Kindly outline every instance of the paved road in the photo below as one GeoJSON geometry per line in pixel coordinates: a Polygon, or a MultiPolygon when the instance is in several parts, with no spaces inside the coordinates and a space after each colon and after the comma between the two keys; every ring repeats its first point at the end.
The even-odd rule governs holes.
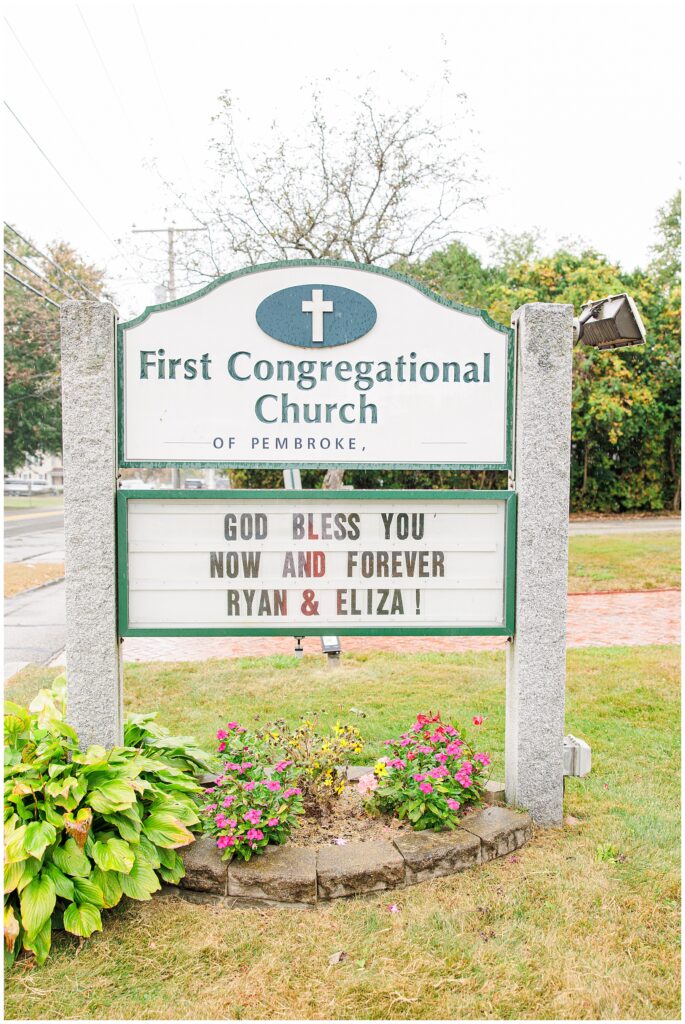
{"type": "Polygon", "coordinates": [[[65,606],[64,583],[60,582],[34,591],[6,599],[4,610],[5,621],[4,640],[4,679],[6,680],[26,664],[46,664],[65,647],[65,606]]]}
{"type": "Polygon", "coordinates": [[[5,539],[4,558],[5,562],[33,561],[40,562],[62,562],[64,558],[64,515],[62,508],[51,510],[15,510],[4,516],[4,529],[5,539]]]}

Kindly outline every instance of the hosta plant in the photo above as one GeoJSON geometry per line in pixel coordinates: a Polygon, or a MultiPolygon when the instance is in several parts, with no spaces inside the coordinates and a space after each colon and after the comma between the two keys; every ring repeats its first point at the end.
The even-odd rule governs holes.
{"type": "Polygon", "coordinates": [[[5,707],[5,953],[12,961],[22,948],[31,951],[41,964],[49,953],[53,927],[60,927],[83,938],[102,928],[101,910],[116,906],[123,896],[146,901],[160,886],[160,880],[176,883],[185,871],[177,849],[193,841],[192,829],[198,827],[197,800],[201,790],[189,768],[207,758],[193,746],[185,761],[178,738],[170,750],[145,741],[150,723],[132,723],[143,735],[135,737],[127,725],[128,743],[142,742],[142,750],[134,745],[107,750],[95,745],[81,752],[75,732],[65,721],[65,680],[61,678],[50,691],[42,690],[27,709],[8,702],[5,707]]]}
{"type": "MultiPolygon", "coordinates": [[[[410,728],[397,739],[385,740],[388,754],[377,763],[372,773],[361,778],[358,789],[367,802],[369,810],[389,813],[408,820],[416,830],[439,830],[456,828],[460,815],[469,807],[482,803],[490,762],[488,754],[477,751],[467,739],[461,725],[443,723],[439,714],[419,714],[410,728]]],[[[474,725],[482,724],[482,716],[475,716],[474,725]]]]}
{"type": "Polygon", "coordinates": [[[270,763],[268,746],[236,722],[229,722],[225,728],[218,731],[218,752],[222,760],[222,770],[214,785],[206,790],[202,815],[205,832],[214,838],[224,861],[237,857],[246,860],[264,851],[269,843],[281,844],[287,840],[303,812],[302,789],[288,783],[288,763],[270,763]]]}
{"type": "Polygon", "coordinates": [[[279,755],[280,762],[286,766],[288,779],[302,789],[304,806],[308,814],[321,817],[329,813],[335,800],[344,790],[346,779],[345,769],[350,760],[360,755],[363,749],[363,742],[359,730],[353,726],[336,724],[330,732],[324,732],[319,729],[316,717],[311,718],[303,717],[297,727],[289,726],[282,718],[267,725],[256,734],[268,746],[279,755]]]}

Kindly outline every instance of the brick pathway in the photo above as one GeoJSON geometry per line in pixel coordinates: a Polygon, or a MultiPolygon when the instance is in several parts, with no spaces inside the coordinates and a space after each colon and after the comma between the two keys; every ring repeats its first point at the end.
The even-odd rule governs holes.
{"type": "MultiPolygon", "coordinates": [[[[651,592],[569,595],[567,645],[573,647],[663,644],[680,643],[680,591],[664,590],[651,592]]],[[[129,661],[196,661],[211,658],[226,658],[293,653],[294,643],[291,637],[205,638],[131,638],[124,641],[124,658],[129,661]]],[[[447,652],[497,650],[505,647],[506,639],[496,637],[470,638],[454,637],[344,637],[342,650],[350,652],[385,650],[402,653],[438,651],[447,652]]],[[[302,643],[306,654],[319,654],[321,650],[318,637],[308,637],[302,643]]]]}

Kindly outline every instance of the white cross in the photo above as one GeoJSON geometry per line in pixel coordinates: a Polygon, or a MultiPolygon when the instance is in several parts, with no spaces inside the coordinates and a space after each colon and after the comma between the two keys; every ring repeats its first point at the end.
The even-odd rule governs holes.
{"type": "Polygon", "coordinates": [[[333,312],[333,301],[324,301],[323,296],[323,290],[313,288],[311,301],[306,300],[302,302],[302,312],[308,313],[312,313],[312,343],[318,344],[322,344],[324,339],[323,335],[324,327],[324,314],[333,312]]]}

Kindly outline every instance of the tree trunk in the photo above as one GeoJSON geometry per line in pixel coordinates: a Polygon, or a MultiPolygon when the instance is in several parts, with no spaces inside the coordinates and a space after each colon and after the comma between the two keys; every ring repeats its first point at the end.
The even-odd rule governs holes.
{"type": "Polygon", "coordinates": [[[334,469],[327,469],[323,484],[323,489],[330,490],[337,490],[342,488],[343,484],[345,469],[336,468],[334,469]]]}

